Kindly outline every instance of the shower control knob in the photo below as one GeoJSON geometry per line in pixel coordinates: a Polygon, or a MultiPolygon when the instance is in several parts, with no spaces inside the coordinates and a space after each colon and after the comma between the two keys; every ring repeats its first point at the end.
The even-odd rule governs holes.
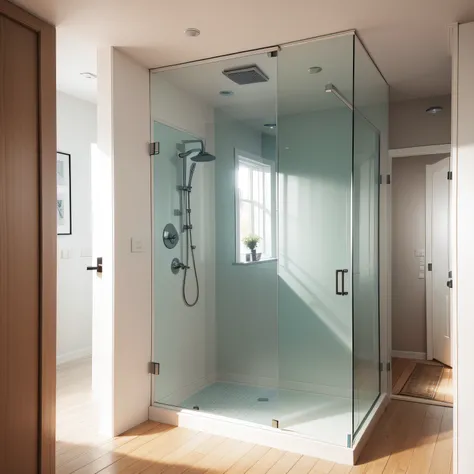
{"type": "Polygon", "coordinates": [[[177,258],[173,258],[172,262],[171,263],[171,270],[173,274],[177,274],[181,269],[184,270],[186,270],[190,268],[191,267],[187,266],[183,263],[177,258]]]}
{"type": "Polygon", "coordinates": [[[163,242],[166,248],[171,249],[175,247],[178,244],[179,240],[179,236],[178,232],[176,228],[173,224],[169,223],[170,224],[167,224],[163,230],[163,232],[162,236],[163,242]]]}

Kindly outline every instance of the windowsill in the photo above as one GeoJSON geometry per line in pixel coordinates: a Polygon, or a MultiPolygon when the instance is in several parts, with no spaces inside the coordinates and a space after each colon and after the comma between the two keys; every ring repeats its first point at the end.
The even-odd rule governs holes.
{"type": "Polygon", "coordinates": [[[239,265],[246,266],[258,264],[261,264],[269,262],[274,262],[278,260],[277,258],[265,258],[267,259],[262,259],[257,261],[243,262],[233,262],[232,265],[236,265],[241,266],[239,265]]]}

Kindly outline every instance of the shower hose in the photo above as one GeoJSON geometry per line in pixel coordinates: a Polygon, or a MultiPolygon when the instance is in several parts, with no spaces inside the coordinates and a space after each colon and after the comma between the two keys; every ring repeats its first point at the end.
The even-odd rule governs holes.
{"type": "Polygon", "coordinates": [[[182,289],[183,300],[188,307],[192,307],[196,305],[199,299],[200,293],[199,286],[199,282],[196,265],[194,251],[197,246],[193,246],[191,212],[191,189],[189,189],[187,193],[186,213],[185,221],[186,239],[186,261],[183,280],[182,289]],[[186,285],[188,270],[190,269],[189,264],[189,258],[191,252],[192,263],[196,284],[196,295],[194,301],[188,301],[186,293],[186,285]]]}

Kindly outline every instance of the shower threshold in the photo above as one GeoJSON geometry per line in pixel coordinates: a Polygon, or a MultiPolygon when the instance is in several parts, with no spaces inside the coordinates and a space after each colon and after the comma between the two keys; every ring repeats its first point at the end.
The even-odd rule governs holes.
{"type": "Polygon", "coordinates": [[[240,386],[240,406],[229,398],[233,384],[218,382],[207,387],[185,400],[182,407],[178,407],[162,404],[156,404],[149,409],[149,418],[152,420],[262,445],[349,465],[354,465],[373,428],[388,404],[388,396],[381,396],[359,432],[355,445],[351,448],[344,446],[340,432],[338,438],[329,435],[336,432],[334,428],[341,425],[344,415],[339,420],[335,417],[321,418],[312,422],[302,422],[311,396],[313,403],[310,411],[315,414],[324,404],[332,403],[334,408],[345,410],[346,399],[289,390],[271,389],[247,386],[240,386]],[[315,436],[316,432],[327,437],[324,441],[319,441],[315,436]],[[258,398],[269,398],[268,402],[258,401],[258,398]],[[254,404],[249,407],[250,399],[254,404]]]}

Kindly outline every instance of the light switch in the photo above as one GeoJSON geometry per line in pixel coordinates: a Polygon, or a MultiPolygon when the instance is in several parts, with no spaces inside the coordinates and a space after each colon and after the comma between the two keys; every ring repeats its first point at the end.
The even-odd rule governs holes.
{"type": "Polygon", "coordinates": [[[420,257],[419,260],[420,266],[424,266],[425,264],[425,257],[420,257]]]}
{"type": "Polygon", "coordinates": [[[418,277],[418,279],[424,279],[425,277],[425,273],[420,271],[418,277]]]}
{"type": "Polygon", "coordinates": [[[425,249],[419,249],[415,250],[415,256],[418,257],[425,257],[425,249]]]}
{"type": "Polygon", "coordinates": [[[131,241],[131,252],[133,253],[137,253],[144,252],[144,248],[143,243],[141,239],[132,238],[131,241]]]}

